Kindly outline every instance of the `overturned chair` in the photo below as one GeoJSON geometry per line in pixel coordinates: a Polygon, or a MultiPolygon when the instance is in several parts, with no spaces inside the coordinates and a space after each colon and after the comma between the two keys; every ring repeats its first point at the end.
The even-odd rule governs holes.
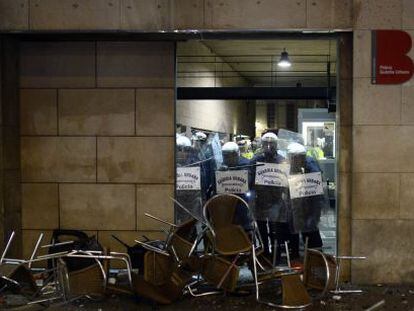
{"type": "Polygon", "coordinates": [[[0,279],[8,281],[6,289],[18,289],[20,294],[22,288],[30,289],[29,293],[23,292],[24,296],[29,299],[28,304],[44,304],[56,302],[66,303],[82,297],[90,297],[94,295],[104,295],[108,284],[108,274],[110,261],[120,261],[124,263],[128,274],[129,287],[132,288],[132,275],[130,258],[127,254],[111,252],[106,253],[102,251],[90,250],[71,250],[69,245],[73,245],[73,241],[67,241],[59,243],[52,242],[52,244],[42,245],[43,233],[40,234],[29,260],[25,260],[5,258],[14,236],[13,232],[0,259],[0,279]],[[34,263],[40,263],[47,264],[49,261],[49,267],[39,275],[45,276],[41,285],[37,286],[31,268],[34,263]],[[62,246],[66,246],[68,250],[57,252],[51,252],[45,255],[38,255],[39,249],[51,249],[62,246]],[[67,268],[69,263],[74,261],[81,262],[87,262],[87,265],[80,269],[75,270],[67,268]],[[8,277],[5,272],[15,271],[8,277]]]}
{"type": "Polygon", "coordinates": [[[205,262],[201,275],[208,282],[225,291],[234,292],[245,287],[239,281],[239,273],[242,266],[247,264],[252,272],[257,301],[272,307],[285,308],[306,308],[312,304],[312,300],[307,291],[305,286],[301,280],[301,272],[289,267],[274,267],[263,254],[263,243],[252,213],[246,201],[236,195],[228,194],[219,194],[210,199],[205,205],[203,209],[204,216],[208,223],[208,230],[206,234],[206,241],[207,249],[210,254],[209,260],[205,262]],[[263,298],[263,285],[271,281],[278,282],[277,287],[272,287],[272,296],[282,299],[280,303],[270,301],[263,298]],[[277,292],[280,284],[282,288],[281,292],[277,292]]]}
{"type": "Polygon", "coordinates": [[[36,296],[38,289],[34,278],[30,270],[25,261],[26,260],[7,258],[6,256],[13,242],[15,236],[15,232],[12,232],[4,249],[0,257],[0,293],[6,292],[8,291],[14,294],[20,294],[30,299],[34,298],[36,296]]]}
{"type": "Polygon", "coordinates": [[[198,274],[200,267],[200,263],[195,252],[199,240],[196,227],[198,220],[194,218],[179,225],[174,224],[146,213],[146,216],[169,226],[165,242],[159,246],[155,246],[148,242],[143,242],[138,240],[134,241],[143,246],[147,251],[144,256],[144,267],[143,276],[135,276],[134,281],[134,289],[137,294],[155,301],[161,304],[169,304],[181,297],[185,288],[191,281],[193,275],[198,274]]]}
{"type": "MultiPolygon", "coordinates": [[[[9,293],[18,294],[24,297],[22,301],[26,300],[27,304],[38,303],[47,303],[62,299],[64,296],[57,278],[57,270],[53,269],[47,269],[40,275],[49,275],[43,281],[43,285],[37,286],[34,274],[31,269],[34,262],[39,261],[45,261],[44,257],[39,259],[36,255],[43,238],[43,233],[41,233],[34,247],[32,254],[28,260],[23,259],[7,258],[6,255],[12,243],[15,236],[15,232],[12,232],[10,236],[0,260],[0,276],[1,292],[7,294],[9,293]]],[[[55,254],[56,258],[64,254],[55,254]]]]}
{"type": "Polygon", "coordinates": [[[59,282],[62,293],[65,302],[83,297],[101,297],[106,294],[108,287],[108,277],[111,263],[116,261],[122,263],[122,268],[126,271],[128,284],[127,287],[132,289],[132,266],[130,257],[127,253],[112,252],[100,246],[95,237],[88,237],[85,233],[75,230],[55,230],[53,234],[51,244],[40,246],[49,249],[49,255],[37,256],[37,261],[47,260],[49,269],[51,267],[58,271],[54,278],[59,282]],[[65,236],[71,240],[68,241],[61,241],[60,236],[65,236]]]}
{"type": "Polygon", "coordinates": [[[364,260],[367,258],[363,256],[336,256],[325,254],[319,250],[307,248],[305,243],[305,249],[303,281],[307,288],[319,291],[318,298],[323,298],[326,294],[330,292],[334,294],[361,293],[363,290],[353,289],[349,289],[345,290],[340,288],[340,282],[341,264],[343,260],[364,260]]]}

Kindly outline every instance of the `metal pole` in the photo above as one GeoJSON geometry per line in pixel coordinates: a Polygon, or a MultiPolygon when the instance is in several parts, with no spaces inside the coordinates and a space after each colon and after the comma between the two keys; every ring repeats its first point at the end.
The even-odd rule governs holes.
{"type": "Polygon", "coordinates": [[[5,257],[7,252],[11,245],[13,239],[15,235],[15,234],[14,230],[11,234],[11,235],[4,250],[2,255],[0,259],[0,266],[4,260],[5,257]]]}
{"type": "Polygon", "coordinates": [[[202,220],[202,219],[191,212],[182,204],[177,200],[171,197],[169,198],[173,201],[181,208],[186,212],[192,217],[196,220],[205,225],[208,226],[205,221],[202,220]]]}
{"type": "Polygon", "coordinates": [[[286,254],[288,267],[291,268],[290,256],[289,252],[288,243],[286,240],[284,244],[285,244],[285,246],[286,254]]]}
{"type": "Polygon", "coordinates": [[[189,164],[182,166],[180,167],[188,167],[199,164],[209,161],[214,158],[212,157],[210,157],[210,158],[199,161],[189,164]]]}
{"type": "Polygon", "coordinates": [[[66,245],[74,243],[74,241],[63,241],[65,242],[55,243],[44,245],[42,245],[41,248],[46,248],[58,246],[66,245]]]}
{"type": "Polygon", "coordinates": [[[176,227],[176,225],[161,219],[157,217],[147,213],[145,213],[145,217],[146,216],[153,219],[165,224],[170,225],[168,226],[176,227]]]}
{"type": "Polygon", "coordinates": [[[31,269],[32,263],[33,260],[39,248],[39,247],[44,235],[45,234],[41,233],[38,239],[31,256],[29,260],[28,268],[31,269]]]}

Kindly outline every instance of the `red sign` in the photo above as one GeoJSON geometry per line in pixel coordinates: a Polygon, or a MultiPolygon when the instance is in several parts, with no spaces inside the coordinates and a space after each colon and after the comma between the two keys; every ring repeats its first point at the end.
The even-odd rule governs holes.
{"type": "Polygon", "coordinates": [[[372,33],[372,84],[400,84],[407,81],[412,77],[414,67],[413,62],[407,54],[411,49],[412,43],[410,35],[406,32],[399,30],[374,30],[372,33]]]}

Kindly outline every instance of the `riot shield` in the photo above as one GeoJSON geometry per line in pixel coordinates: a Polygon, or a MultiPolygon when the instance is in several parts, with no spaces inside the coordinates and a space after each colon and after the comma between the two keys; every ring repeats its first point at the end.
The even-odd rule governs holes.
{"type": "Polygon", "coordinates": [[[307,232],[319,231],[319,224],[322,211],[327,205],[328,203],[325,196],[325,191],[320,172],[314,172],[316,173],[293,174],[289,176],[290,211],[290,224],[292,233],[307,232]]]}
{"type": "MultiPolygon", "coordinates": [[[[202,215],[201,184],[201,170],[200,165],[199,150],[196,150],[188,138],[183,135],[178,134],[176,138],[176,195],[176,199],[188,209],[189,211],[198,216],[202,215]]],[[[192,218],[190,215],[180,208],[176,208],[176,222],[181,223],[192,218]]]]}
{"type": "Polygon", "coordinates": [[[326,183],[323,179],[323,175],[317,160],[307,155],[307,150],[302,144],[298,143],[294,135],[290,134],[286,139],[295,139],[295,142],[287,142],[285,151],[290,165],[290,173],[288,178],[289,184],[289,221],[292,233],[307,232],[311,232],[318,231],[322,210],[330,205],[327,199],[327,190],[326,183]]]}
{"type": "Polygon", "coordinates": [[[287,177],[289,173],[289,164],[285,163],[273,163],[257,162],[255,163],[261,165],[255,167],[255,201],[254,212],[256,219],[260,221],[281,222],[287,222],[289,214],[288,213],[289,204],[288,189],[288,182],[287,177]]]}

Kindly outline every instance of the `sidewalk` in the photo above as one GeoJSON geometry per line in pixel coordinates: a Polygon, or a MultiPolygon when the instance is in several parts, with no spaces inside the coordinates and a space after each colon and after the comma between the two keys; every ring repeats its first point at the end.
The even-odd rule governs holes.
{"type": "MultiPolygon", "coordinates": [[[[252,311],[263,310],[271,310],[273,309],[257,303],[256,302],[253,295],[245,297],[215,296],[195,298],[185,297],[180,301],[168,306],[155,306],[148,302],[133,300],[132,298],[115,296],[98,303],[86,302],[78,303],[66,306],[57,306],[51,307],[47,310],[65,310],[69,311],[76,310],[130,310],[149,311],[153,310],[170,311],[195,310],[204,311],[209,311],[218,310],[222,311],[239,310],[248,310],[252,311]]],[[[361,294],[343,294],[339,300],[333,299],[331,295],[319,303],[315,303],[313,307],[307,310],[336,310],[334,311],[350,310],[354,311],[367,309],[378,302],[384,300],[386,304],[374,310],[414,310],[414,285],[410,286],[394,286],[380,285],[378,286],[360,287],[365,291],[361,294]]]]}

